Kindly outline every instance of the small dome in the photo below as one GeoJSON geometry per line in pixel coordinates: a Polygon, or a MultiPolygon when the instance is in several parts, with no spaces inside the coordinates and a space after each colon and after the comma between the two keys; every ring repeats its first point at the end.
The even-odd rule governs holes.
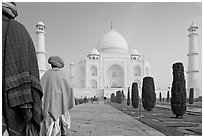
{"type": "Polygon", "coordinates": [[[131,55],[135,55],[140,56],[139,51],[135,49],[134,48],[131,52],[131,55]]]}
{"type": "Polygon", "coordinates": [[[128,45],[124,37],[117,32],[113,30],[111,30],[107,33],[99,40],[97,45],[98,49],[100,49],[101,52],[119,52],[126,53],[128,50],[128,45]]]}
{"type": "Polygon", "coordinates": [[[45,27],[44,23],[40,20],[37,25],[38,26],[44,26],[45,27]]]}
{"type": "Polygon", "coordinates": [[[99,55],[99,51],[95,48],[93,48],[89,54],[90,55],[99,55]]]}
{"type": "Polygon", "coordinates": [[[191,27],[190,25],[189,29],[192,28],[197,28],[198,29],[197,25],[193,22],[192,21],[191,27]]]}

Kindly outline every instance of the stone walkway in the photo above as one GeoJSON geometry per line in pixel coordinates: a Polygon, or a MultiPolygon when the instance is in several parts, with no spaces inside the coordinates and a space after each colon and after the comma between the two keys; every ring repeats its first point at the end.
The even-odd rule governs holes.
{"type": "Polygon", "coordinates": [[[162,133],[144,124],[128,115],[127,115],[116,109],[107,104],[101,103],[96,104],[86,103],[88,104],[83,104],[77,105],[72,109],[70,110],[71,122],[71,127],[69,130],[68,134],[72,136],[165,136],[162,133]]]}

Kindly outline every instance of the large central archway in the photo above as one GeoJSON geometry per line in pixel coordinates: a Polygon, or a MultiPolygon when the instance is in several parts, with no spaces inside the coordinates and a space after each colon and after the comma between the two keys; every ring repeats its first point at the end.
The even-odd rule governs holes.
{"type": "Polygon", "coordinates": [[[124,72],[123,68],[119,65],[117,64],[113,64],[115,65],[110,66],[108,70],[107,71],[107,75],[106,73],[107,77],[107,81],[106,83],[108,88],[123,88],[124,86],[124,72]]]}

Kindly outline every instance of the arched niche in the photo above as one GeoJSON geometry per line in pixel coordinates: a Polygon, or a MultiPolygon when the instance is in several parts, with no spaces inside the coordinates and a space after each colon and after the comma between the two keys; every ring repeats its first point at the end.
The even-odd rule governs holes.
{"type": "Polygon", "coordinates": [[[123,68],[119,65],[117,64],[113,64],[112,67],[111,65],[107,71],[107,80],[106,78],[107,82],[106,83],[108,88],[123,88],[124,86],[124,72],[123,68]]]}
{"type": "Polygon", "coordinates": [[[97,76],[97,70],[96,66],[92,65],[90,70],[91,76],[97,76]]]}

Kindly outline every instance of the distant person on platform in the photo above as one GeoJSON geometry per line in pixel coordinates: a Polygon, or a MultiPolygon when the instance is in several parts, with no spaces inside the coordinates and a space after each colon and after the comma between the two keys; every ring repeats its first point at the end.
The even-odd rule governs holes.
{"type": "Polygon", "coordinates": [[[41,79],[41,83],[43,90],[44,94],[43,101],[43,114],[45,118],[43,122],[42,127],[41,135],[52,136],[62,136],[67,135],[67,131],[70,127],[70,121],[69,110],[74,107],[75,102],[74,101],[73,92],[68,80],[68,75],[61,69],[64,67],[64,63],[62,59],[61,58],[56,56],[53,56],[48,59],[48,63],[51,64],[52,69],[49,70],[45,72],[45,73],[41,79]]]}
{"type": "Polygon", "coordinates": [[[107,97],[104,96],[104,103],[107,104],[107,97]]]}
{"type": "Polygon", "coordinates": [[[40,83],[38,65],[37,61],[35,48],[32,40],[29,34],[24,26],[20,23],[14,19],[18,15],[17,13],[16,4],[13,2],[2,2],[2,135],[16,136],[31,136],[40,134],[40,126],[43,119],[42,112],[42,104],[41,99],[43,95],[40,83]]]}

